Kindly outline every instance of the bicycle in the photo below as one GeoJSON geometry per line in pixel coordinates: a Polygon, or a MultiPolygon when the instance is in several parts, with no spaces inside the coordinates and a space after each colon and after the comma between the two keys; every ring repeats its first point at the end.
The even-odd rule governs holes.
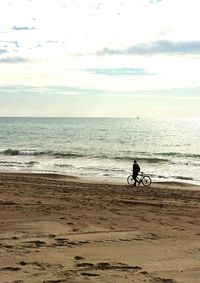
{"type": "MultiPolygon", "coordinates": [[[[144,184],[143,185],[143,186],[148,187],[151,185],[152,181],[150,177],[150,176],[147,175],[142,172],[141,172],[139,173],[138,174],[138,175],[136,179],[136,186],[140,186],[140,183],[144,184]]],[[[133,178],[133,175],[132,174],[128,176],[127,179],[127,183],[130,185],[134,185],[135,181],[133,178]]]]}

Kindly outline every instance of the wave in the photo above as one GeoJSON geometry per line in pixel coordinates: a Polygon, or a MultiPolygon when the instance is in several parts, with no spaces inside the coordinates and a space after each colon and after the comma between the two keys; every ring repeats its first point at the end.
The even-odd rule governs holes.
{"type": "Polygon", "coordinates": [[[67,153],[57,152],[53,152],[51,155],[58,158],[69,157],[73,158],[74,156],[75,158],[82,157],[86,157],[87,155],[76,153],[67,153]]]}
{"type": "Polygon", "coordinates": [[[8,150],[2,151],[3,154],[8,155],[18,155],[19,154],[19,150],[15,150],[7,149],[8,150]]]}
{"type": "Polygon", "coordinates": [[[162,158],[146,157],[125,157],[121,156],[123,157],[114,157],[114,159],[119,160],[123,160],[132,161],[136,159],[137,160],[140,162],[142,161],[152,163],[167,162],[170,160],[162,158]]]}
{"type": "Polygon", "coordinates": [[[0,160],[0,167],[31,167],[37,164],[39,162],[33,161],[26,162],[14,161],[10,161],[0,160]]]}
{"type": "Polygon", "coordinates": [[[89,153],[89,155],[87,152],[83,154],[78,152],[72,152],[52,151],[28,150],[10,149],[10,148],[5,150],[1,150],[0,153],[1,154],[8,156],[47,156],[57,158],[64,158],[62,159],[69,158],[80,158],[99,159],[116,160],[125,161],[129,161],[133,162],[134,159],[136,159],[140,162],[155,163],[164,162],[168,162],[168,159],[164,158],[146,157],[135,157],[125,155],[119,156],[115,156],[103,154],[93,154],[89,153]]]}
{"type": "MultiPolygon", "coordinates": [[[[148,153],[143,152],[143,156],[138,153],[133,157],[133,153],[127,154],[122,154],[122,153],[118,156],[113,156],[111,153],[109,154],[98,152],[92,153],[86,150],[84,153],[81,150],[80,152],[76,151],[72,152],[66,151],[56,151],[48,150],[44,151],[40,150],[30,150],[12,149],[8,148],[10,149],[0,150],[0,155],[13,156],[44,156],[63,159],[67,159],[68,158],[73,159],[80,158],[106,160],[127,161],[132,162],[136,159],[140,162],[155,164],[160,163],[174,163],[178,162],[172,158],[174,157],[181,158],[191,158],[195,159],[200,158],[200,154],[184,153],[171,152],[155,153],[151,155],[148,153]]],[[[183,163],[187,161],[182,160],[183,163]]]]}
{"type": "Polygon", "coordinates": [[[195,179],[191,177],[177,176],[172,176],[173,178],[181,180],[186,180],[191,181],[195,179]]]}
{"type": "Polygon", "coordinates": [[[34,155],[39,155],[44,154],[44,152],[33,150],[24,150],[12,149],[8,148],[10,149],[2,150],[0,152],[1,154],[10,156],[23,155],[31,156],[34,155]]]}
{"type": "Polygon", "coordinates": [[[54,164],[55,167],[68,168],[73,168],[74,166],[73,165],[65,164],[54,164]]]}
{"type": "Polygon", "coordinates": [[[78,153],[61,152],[47,151],[29,150],[25,150],[11,149],[7,149],[5,150],[1,150],[0,153],[1,154],[9,156],[40,156],[44,155],[58,157],[56,158],[69,157],[84,157],[85,155],[78,153]]]}
{"type": "Polygon", "coordinates": [[[163,156],[172,157],[179,157],[184,158],[182,157],[189,158],[200,158],[200,154],[188,153],[171,152],[163,152],[161,153],[155,153],[155,155],[163,156]]]}

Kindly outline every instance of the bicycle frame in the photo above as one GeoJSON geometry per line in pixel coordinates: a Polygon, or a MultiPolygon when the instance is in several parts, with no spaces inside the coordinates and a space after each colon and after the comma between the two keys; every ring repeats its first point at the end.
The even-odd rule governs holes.
{"type": "Polygon", "coordinates": [[[143,172],[139,172],[136,178],[136,182],[140,183],[139,184],[139,186],[142,180],[143,175],[144,176],[143,172]]]}

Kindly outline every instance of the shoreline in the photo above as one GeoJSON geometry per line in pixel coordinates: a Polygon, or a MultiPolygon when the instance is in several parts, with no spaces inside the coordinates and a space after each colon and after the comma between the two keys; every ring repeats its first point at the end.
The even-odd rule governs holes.
{"type": "Polygon", "coordinates": [[[154,183],[148,189],[142,186],[134,189],[126,185],[95,182],[63,175],[26,173],[0,173],[0,264],[1,282],[40,283],[88,282],[95,283],[107,282],[164,283],[198,283],[200,276],[199,259],[200,261],[199,246],[200,225],[199,221],[200,209],[200,193],[199,186],[173,183],[154,183]]]}
{"type": "MultiPolygon", "coordinates": [[[[59,173],[51,172],[44,172],[16,171],[0,171],[0,175],[18,175],[41,177],[50,178],[54,178],[70,180],[76,182],[80,182],[86,183],[116,185],[128,186],[126,176],[125,178],[121,177],[115,177],[117,178],[112,177],[92,176],[78,176],[59,173]]],[[[193,188],[200,189],[200,185],[198,184],[193,183],[189,182],[185,182],[185,180],[180,180],[174,181],[176,180],[156,181],[152,180],[152,183],[150,187],[154,186],[154,187],[167,185],[176,186],[184,188],[189,187],[193,188]]]]}

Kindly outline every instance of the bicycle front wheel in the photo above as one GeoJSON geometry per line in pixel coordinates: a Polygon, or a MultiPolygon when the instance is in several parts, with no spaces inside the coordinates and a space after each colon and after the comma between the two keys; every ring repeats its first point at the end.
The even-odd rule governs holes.
{"type": "MultiPolygon", "coordinates": [[[[133,186],[135,182],[135,180],[134,180],[132,175],[129,175],[127,179],[127,182],[128,184],[133,186]]],[[[137,177],[136,182],[136,186],[139,186],[140,184],[140,182],[137,177]]]]}
{"type": "Polygon", "coordinates": [[[150,177],[148,176],[144,176],[142,179],[142,183],[144,186],[148,186],[147,187],[151,185],[152,181],[150,177]]]}
{"type": "Polygon", "coordinates": [[[134,180],[132,175],[129,175],[127,179],[127,183],[130,185],[133,185],[134,184],[134,180]]]}

